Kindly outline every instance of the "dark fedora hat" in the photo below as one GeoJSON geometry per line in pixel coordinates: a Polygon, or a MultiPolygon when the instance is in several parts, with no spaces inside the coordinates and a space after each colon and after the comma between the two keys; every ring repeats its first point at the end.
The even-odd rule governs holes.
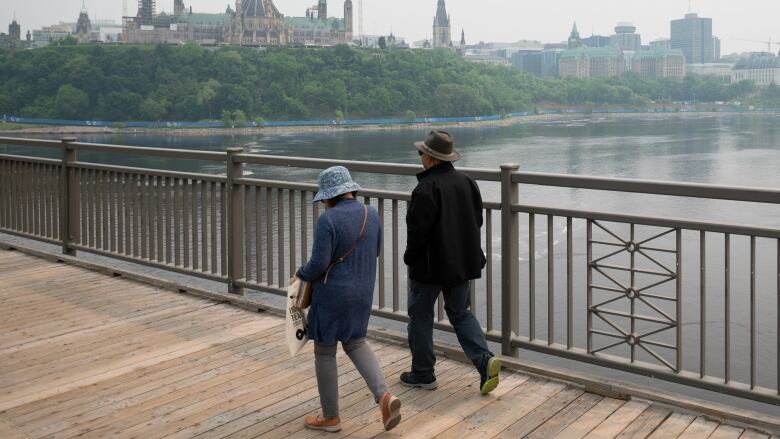
{"type": "Polygon", "coordinates": [[[459,160],[461,157],[459,153],[454,150],[454,139],[448,132],[439,130],[434,130],[430,132],[425,140],[420,142],[415,142],[415,147],[421,152],[441,161],[452,162],[459,160]]]}

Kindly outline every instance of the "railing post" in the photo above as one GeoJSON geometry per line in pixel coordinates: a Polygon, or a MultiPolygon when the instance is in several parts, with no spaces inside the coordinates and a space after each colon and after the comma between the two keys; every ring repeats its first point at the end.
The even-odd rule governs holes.
{"type": "Polygon", "coordinates": [[[79,223],[78,214],[79,210],[78,199],[78,188],[75,182],[75,176],[71,174],[71,164],[76,161],[76,151],[68,145],[76,141],[76,137],[67,137],[61,139],[62,145],[62,159],[60,179],[60,194],[59,213],[60,239],[62,243],[62,253],[71,256],[75,256],[77,250],[70,248],[70,243],[76,241],[79,227],[79,223]]]}
{"type": "Polygon", "coordinates": [[[517,204],[519,200],[518,185],[512,182],[512,173],[519,169],[519,165],[515,164],[501,165],[501,231],[502,285],[501,289],[502,299],[502,355],[517,356],[517,348],[511,346],[511,342],[513,335],[519,332],[519,231],[518,212],[512,212],[512,205],[517,204]]]}
{"type": "Polygon", "coordinates": [[[243,177],[243,163],[234,161],[234,156],[243,152],[243,148],[227,148],[227,203],[228,207],[227,220],[221,226],[227,228],[227,251],[228,285],[229,293],[243,295],[243,288],[236,285],[236,280],[245,278],[244,255],[244,241],[243,216],[245,211],[243,190],[235,185],[234,181],[243,177]]]}

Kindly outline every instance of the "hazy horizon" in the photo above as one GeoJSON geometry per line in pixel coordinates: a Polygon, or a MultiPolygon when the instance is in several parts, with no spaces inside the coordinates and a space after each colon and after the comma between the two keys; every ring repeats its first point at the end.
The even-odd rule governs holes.
{"type": "MultiPolygon", "coordinates": [[[[661,38],[669,38],[670,20],[683,17],[689,10],[688,0],[659,0],[650,4],[621,0],[596,0],[592,1],[554,0],[526,5],[506,0],[484,0],[477,6],[470,0],[447,0],[447,10],[451,17],[452,40],[459,40],[461,29],[465,30],[467,43],[488,42],[511,42],[521,40],[536,40],[546,43],[565,41],[575,19],[582,38],[594,34],[607,36],[614,33],[614,26],[619,22],[633,22],[642,36],[643,44],[661,38]]],[[[768,38],[780,44],[780,32],[776,23],[780,10],[780,2],[768,2],[764,0],[746,0],[739,2],[724,0],[693,1],[692,10],[701,16],[713,19],[713,34],[721,38],[722,54],[749,51],[766,51],[768,38]]],[[[394,34],[411,42],[431,37],[433,17],[435,13],[437,0],[398,0],[383,2],[376,0],[364,0],[364,34],[374,35],[394,34]]],[[[62,22],[76,22],[83,0],[3,0],[4,6],[0,8],[0,32],[6,32],[15,12],[24,34],[29,30],[62,22]]],[[[86,6],[91,19],[112,19],[120,22],[122,12],[122,0],[86,0],[86,6]]],[[[229,4],[234,7],[236,1],[185,0],[185,5],[197,12],[223,12],[229,4]]],[[[303,16],[306,7],[313,5],[316,0],[274,0],[276,5],[285,16],[303,16]]],[[[343,0],[330,0],[329,15],[343,17],[343,0]]],[[[173,0],[157,0],[158,12],[173,10],[173,0]]],[[[137,0],[128,0],[128,12],[133,16],[137,8],[137,0]]],[[[353,0],[355,11],[355,35],[358,33],[357,0],[353,0]]],[[[773,44],[772,51],[777,53],[780,45],[773,44]]]]}

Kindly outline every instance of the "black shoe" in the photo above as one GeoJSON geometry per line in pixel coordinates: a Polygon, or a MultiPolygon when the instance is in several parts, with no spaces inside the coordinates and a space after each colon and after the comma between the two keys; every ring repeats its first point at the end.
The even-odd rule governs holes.
{"type": "Polygon", "coordinates": [[[403,372],[400,376],[401,383],[407,386],[412,387],[416,387],[428,390],[435,390],[438,386],[435,376],[425,380],[419,378],[410,372],[403,372]]]}

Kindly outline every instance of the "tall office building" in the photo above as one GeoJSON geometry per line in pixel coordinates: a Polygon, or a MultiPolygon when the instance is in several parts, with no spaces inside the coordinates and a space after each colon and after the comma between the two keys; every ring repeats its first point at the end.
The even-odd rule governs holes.
{"type": "Polygon", "coordinates": [[[621,22],[615,28],[615,34],[610,37],[610,44],[624,51],[635,51],[641,49],[641,35],[636,33],[637,28],[631,23],[621,22]]]}
{"type": "Polygon", "coordinates": [[[695,64],[710,63],[714,62],[714,42],[712,32],[712,19],[708,18],[701,18],[696,13],[685,14],[685,18],[671,21],[671,45],[672,49],[681,49],[686,58],[686,62],[690,64],[695,64]]]}

